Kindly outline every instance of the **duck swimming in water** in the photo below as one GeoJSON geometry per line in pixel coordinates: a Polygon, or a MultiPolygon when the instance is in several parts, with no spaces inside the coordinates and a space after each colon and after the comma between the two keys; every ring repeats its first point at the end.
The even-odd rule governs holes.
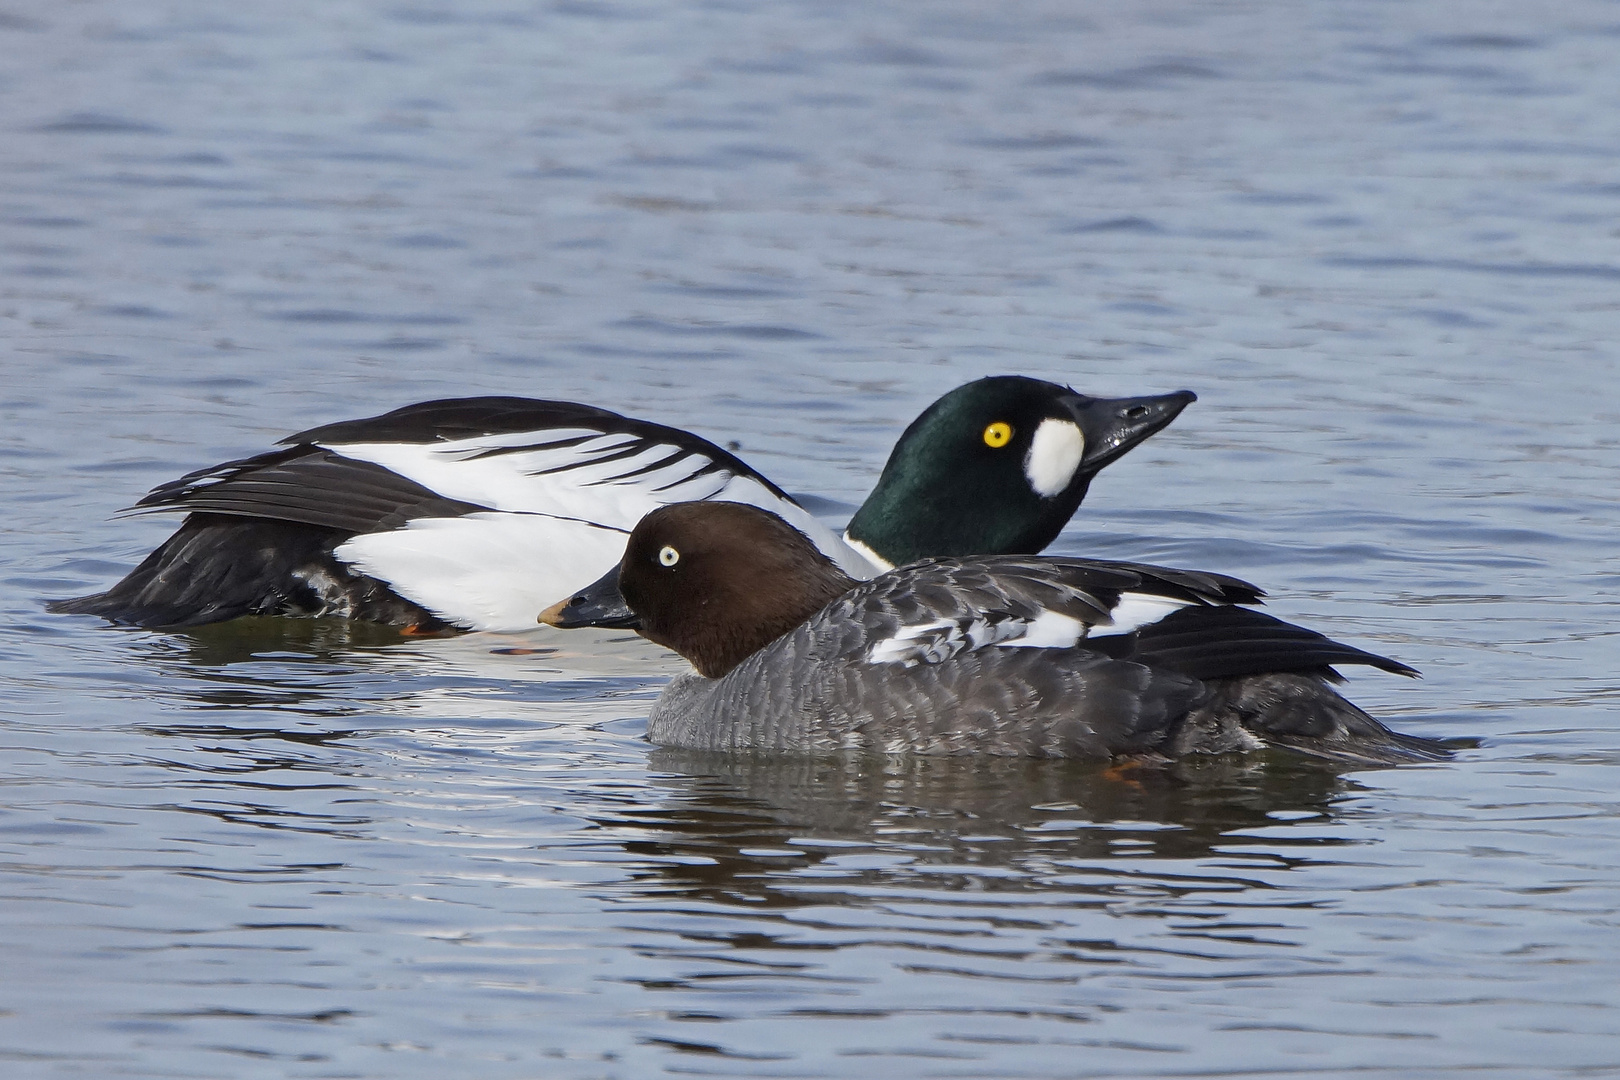
{"type": "Polygon", "coordinates": [[[711,502],[668,506],[650,513],[632,532],[617,574],[541,616],[553,625],[592,625],[597,612],[627,601],[642,635],[683,655],[697,671],[672,680],[651,711],[646,736],[657,744],[699,750],[1013,755],[1086,758],[1231,752],[1275,746],[1342,764],[1391,764],[1446,759],[1450,752],[1437,741],[1393,732],[1333,690],[1336,664],[1361,664],[1412,676],[1414,669],[1254,610],[1261,590],[1228,575],[1075,558],[1010,555],[927,559],[857,583],[786,521],[757,507],[711,502]]]}
{"type": "Polygon", "coordinates": [[[379,416],[316,427],[284,439],[282,449],[201,470],[156,488],[133,507],[133,512],[185,512],[182,527],[107,592],[48,604],[52,612],[94,614],[118,623],[161,628],[189,627],[250,615],[328,616],[366,620],[416,631],[533,629],[537,612],[585,585],[617,562],[629,532],[643,515],[661,505],[689,500],[725,500],[762,506],[790,521],[845,572],[857,577],[928,554],[1040,551],[1068,523],[1098,471],[1171,422],[1196,397],[1189,392],[1125,399],[1094,398],[1048,381],[1005,375],[977,380],[945,394],[905,429],[875,489],[840,539],[771,481],[734,455],[695,434],[577,403],[508,397],[453,398],[411,405],[379,416]]]}

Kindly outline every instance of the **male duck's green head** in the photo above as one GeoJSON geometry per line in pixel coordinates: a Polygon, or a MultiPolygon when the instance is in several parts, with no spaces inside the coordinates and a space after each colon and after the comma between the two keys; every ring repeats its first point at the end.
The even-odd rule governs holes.
{"type": "Polygon", "coordinates": [[[967,383],[939,399],[906,429],[886,464],[877,486],[851,521],[844,536],[853,546],[891,566],[930,556],[1037,553],[1053,541],[1081,503],[1095,473],[1168,424],[1196,397],[1191,391],[1128,399],[1091,398],[1065,386],[1026,377],[998,376],[967,383]]]}

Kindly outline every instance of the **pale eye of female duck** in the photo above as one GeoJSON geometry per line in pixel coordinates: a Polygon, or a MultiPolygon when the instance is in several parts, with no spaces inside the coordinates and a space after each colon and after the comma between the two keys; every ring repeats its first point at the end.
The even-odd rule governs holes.
{"type": "Polygon", "coordinates": [[[1011,440],[1013,433],[1012,427],[1004,422],[998,421],[992,423],[985,428],[983,434],[983,440],[987,446],[998,449],[1007,445],[1011,440]]]}
{"type": "Polygon", "coordinates": [[[659,553],[658,558],[659,563],[665,567],[672,567],[677,564],[680,558],[680,554],[677,549],[672,546],[667,545],[662,547],[659,553]]]}

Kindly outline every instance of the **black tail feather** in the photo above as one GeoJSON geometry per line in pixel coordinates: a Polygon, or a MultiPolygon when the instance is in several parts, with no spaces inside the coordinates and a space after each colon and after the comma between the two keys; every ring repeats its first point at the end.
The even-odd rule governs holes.
{"type": "Polygon", "coordinates": [[[1276,673],[1215,681],[1210,699],[1192,711],[1183,723],[1189,731],[1215,730],[1234,721],[1264,743],[1336,763],[1351,765],[1388,765],[1446,760],[1453,755],[1442,741],[1392,731],[1329,687],[1319,676],[1293,673],[1276,673]]]}
{"type": "MultiPolygon", "coordinates": [[[[1417,676],[1417,671],[1405,664],[1333,640],[1317,632],[1282,621],[1266,612],[1238,606],[1198,606],[1185,607],[1121,640],[1121,658],[1162,665],[1203,680],[1278,672],[1320,673],[1334,664],[1367,665],[1398,674],[1417,676]]],[[[1096,637],[1088,645],[1108,649],[1108,637],[1096,637]]]]}
{"type": "Polygon", "coordinates": [[[332,552],[350,533],[294,523],[198,513],[189,515],[179,529],[115,586],[99,594],[48,602],[46,609],[54,613],[95,615],[120,624],[157,628],[177,628],[204,625],[249,615],[342,616],[433,631],[446,625],[426,610],[402,598],[382,582],[352,572],[335,559],[332,552]]]}

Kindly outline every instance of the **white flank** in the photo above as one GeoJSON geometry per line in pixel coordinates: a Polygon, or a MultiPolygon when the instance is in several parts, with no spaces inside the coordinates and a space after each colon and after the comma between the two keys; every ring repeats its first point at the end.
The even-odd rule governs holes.
{"type": "Polygon", "coordinates": [[[1182,607],[1191,606],[1188,601],[1148,594],[1126,592],[1122,594],[1118,603],[1111,612],[1111,623],[1094,626],[1090,632],[1092,636],[1127,634],[1147,625],[1157,622],[1182,607]]]}
{"type": "Polygon", "coordinates": [[[452,518],[420,518],[395,531],[357,535],[338,547],[334,555],[361,572],[386,581],[396,592],[442,617],[473,629],[512,632],[536,630],[538,613],[600,577],[620,559],[628,534],[579,522],[529,514],[485,513],[452,518]]]}
{"type": "Polygon", "coordinates": [[[1024,470],[1031,487],[1043,497],[1050,498],[1065,490],[1073,479],[1084,453],[1084,437],[1078,426],[1068,420],[1046,419],[1041,422],[1034,435],[1024,463],[1024,470]]]}
{"type": "Polygon", "coordinates": [[[1075,646],[1087,633],[1087,625],[1074,617],[1051,611],[1043,611],[1039,616],[1024,625],[1021,636],[997,642],[1000,647],[1067,648],[1075,646]]]}

